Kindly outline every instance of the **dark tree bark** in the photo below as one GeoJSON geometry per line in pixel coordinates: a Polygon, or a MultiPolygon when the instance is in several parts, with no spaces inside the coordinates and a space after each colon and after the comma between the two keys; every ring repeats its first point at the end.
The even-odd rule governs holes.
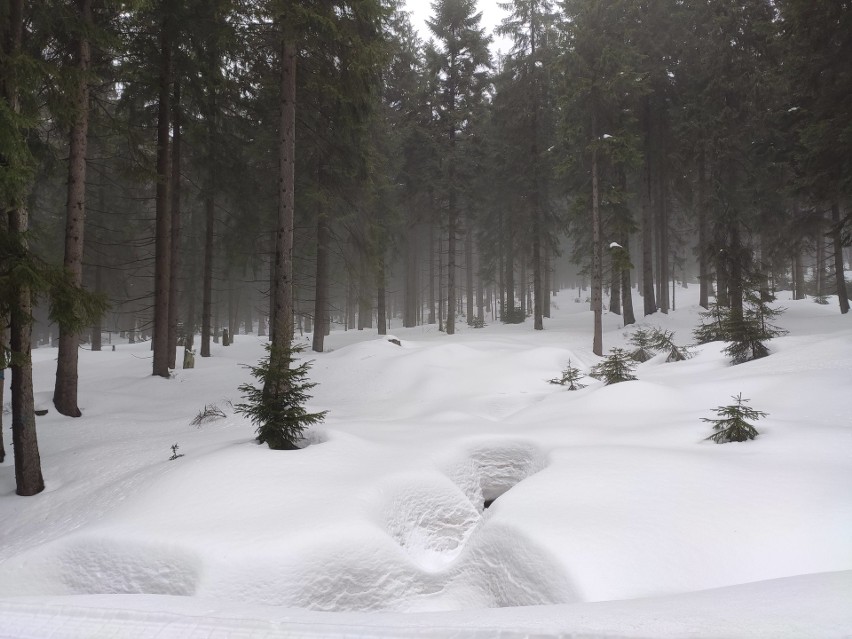
{"type": "Polygon", "coordinates": [[[379,267],[377,277],[378,281],[377,292],[377,327],[378,335],[387,335],[387,321],[386,306],[387,308],[385,281],[385,275],[384,258],[379,258],[379,267]]]}
{"type": "Polygon", "coordinates": [[[172,50],[173,43],[171,7],[170,0],[164,0],[163,4],[165,13],[160,34],[159,100],[158,112],[156,172],[157,176],[156,193],[155,270],[154,279],[153,375],[169,378],[168,332],[169,312],[169,293],[171,249],[170,178],[170,141],[172,50]]]}
{"type": "Polygon", "coordinates": [[[841,233],[841,221],[839,204],[835,201],[832,205],[831,211],[832,215],[833,235],[834,267],[836,286],[841,315],[849,312],[849,301],[844,272],[843,247],[841,233]]]}
{"type": "Polygon", "coordinates": [[[315,324],[312,340],[312,350],[316,352],[323,352],[324,340],[329,322],[329,252],[330,234],[326,215],[320,210],[317,216],[317,243],[314,320],[315,324]]]}
{"type": "Polygon", "coordinates": [[[403,309],[403,327],[414,327],[417,323],[418,296],[418,258],[416,224],[409,222],[406,231],[405,279],[403,309]]]}
{"type": "Polygon", "coordinates": [[[514,314],[515,289],[514,276],[514,241],[511,234],[506,234],[506,249],[504,255],[505,265],[505,275],[504,279],[505,293],[506,298],[504,308],[504,319],[510,319],[514,314]]]}
{"type": "Polygon", "coordinates": [[[471,226],[469,221],[465,233],[465,241],[466,295],[466,317],[468,325],[472,325],[474,320],[474,294],[473,277],[474,273],[473,262],[473,242],[471,226]]]}
{"type": "Polygon", "coordinates": [[[174,88],[172,126],[171,185],[171,204],[170,271],[168,317],[168,346],[169,368],[176,369],[176,356],[178,336],[178,325],[179,271],[181,264],[181,161],[182,126],[180,104],[181,97],[179,81],[175,81],[174,88]]]}
{"type": "Polygon", "coordinates": [[[703,148],[699,151],[698,164],[696,207],[698,222],[698,252],[699,274],[699,305],[705,309],[709,308],[709,291],[711,274],[709,269],[708,222],[708,217],[706,196],[707,190],[707,179],[705,153],[703,148]]]}
{"type": "Polygon", "coordinates": [[[609,307],[609,311],[617,315],[621,315],[621,270],[618,265],[616,256],[614,255],[614,251],[610,250],[611,258],[610,297],[609,307]]]}
{"type": "MultiPolygon", "coordinates": [[[[601,225],[599,205],[598,165],[597,156],[597,147],[593,145],[591,163],[592,193],[592,256],[591,283],[592,289],[592,307],[594,318],[593,353],[601,357],[603,350],[602,343],[602,266],[601,243],[601,225]]],[[[592,119],[592,138],[597,144],[597,127],[594,113],[592,119]]]]}
{"type": "MultiPolygon", "coordinates": [[[[279,167],[278,184],[278,212],[275,235],[275,279],[272,293],[274,306],[274,327],[272,331],[272,347],[270,353],[269,366],[273,369],[283,369],[287,367],[286,357],[291,348],[293,335],[293,250],[295,187],[295,123],[296,101],[296,45],[283,18],[278,26],[281,31],[280,65],[281,69],[279,93],[280,117],[278,136],[279,167]]],[[[268,380],[263,392],[265,396],[276,397],[284,390],[268,380]]]]}
{"type": "MultiPolygon", "coordinates": [[[[32,298],[30,288],[24,284],[17,284],[11,289],[10,330],[12,432],[15,466],[16,494],[26,496],[37,494],[44,489],[35,425],[34,400],[32,384],[31,329],[32,298]]],[[[23,0],[10,0],[1,6],[0,27],[4,59],[13,59],[20,55],[23,35],[23,0]]],[[[16,240],[21,254],[10,259],[25,259],[27,251],[28,213],[19,200],[14,200],[2,203],[3,210],[8,212],[8,234],[16,240]]],[[[19,113],[19,96],[14,76],[0,65],[0,93],[10,112],[19,113]]]]}
{"type": "Polygon", "coordinates": [[[429,235],[429,299],[428,324],[436,324],[436,318],[435,313],[436,299],[435,281],[436,273],[435,262],[436,254],[435,241],[434,237],[435,235],[434,224],[430,222],[429,235]]]}
{"type": "Polygon", "coordinates": [[[373,302],[372,291],[373,289],[370,265],[366,247],[362,246],[359,249],[359,266],[358,301],[358,329],[373,328],[373,302]]]}
{"type": "Polygon", "coordinates": [[[201,357],[211,357],[211,348],[210,344],[212,332],[212,290],[213,254],[215,223],[215,202],[211,193],[205,197],[205,236],[202,284],[202,312],[201,345],[200,353],[201,357]]]}
{"type": "Polygon", "coordinates": [[[553,279],[551,253],[549,246],[545,245],[544,249],[543,272],[544,279],[542,300],[543,302],[542,314],[544,318],[551,318],[551,293],[553,289],[553,279]]]}
{"type": "MultiPolygon", "coordinates": [[[[91,50],[87,35],[92,25],[91,0],[76,0],[81,25],[80,36],[76,43],[76,66],[77,74],[73,97],[74,120],[70,132],[67,193],[64,267],[69,277],[69,283],[78,287],[82,286],[84,235],[86,208],[85,200],[86,190],[87,147],[89,115],[89,70],[91,66],[91,50]]],[[[78,405],[78,353],[80,337],[79,333],[69,331],[60,326],[57,365],[53,403],[60,414],[72,417],[82,416],[78,405]]]]}
{"type": "MultiPolygon", "coordinates": [[[[449,194],[448,217],[447,279],[446,296],[446,307],[447,311],[446,322],[446,333],[451,336],[455,331],[456,299],[456,241],[458,213],[457,209],[455,189],[452,185],[449,194]]],[[[450,170],[450,183],[454,181],[454,170],[450,170]]]]}
{"type": "MultiPolygon", "coordinates": [[[[91,350],[94,352],[100,352],[102,349],[102,319],[99,314],[92,327],[91,334],[91,350]]],[[[96,293],[103,293],[103,287],[102,274],[103,268],[99,263],[94,266],[95,273],[94,278],[94,289],[96,293]]]]}
{"type": "Polygon", "coordinates": [[[633,306],[632,293],[632,289],[630,273],[630,269],[623,269],[621,273],[621,290],[622,310],[623,322],[625,326],[633,324],[636,322],[633,306]]]}

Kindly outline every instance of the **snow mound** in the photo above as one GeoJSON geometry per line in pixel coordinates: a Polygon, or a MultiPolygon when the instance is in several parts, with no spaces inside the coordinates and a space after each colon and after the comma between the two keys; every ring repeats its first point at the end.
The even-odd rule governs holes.
{"type": "Polygon", "coordinates": [[[57,594],[65,595],[126,594],[193,596],[196,592],[200,578],[202,562],[193,552],[170,543],[151,540],[134,540],[125,535],[120,536],[113,533],[97,533],[75,536],[37,548],[4,564],[3,576],[0,580],[0,595],[57,594]]]}
{"type": "Polygon", "coordinates": [[[454,572],[446,590],[458,604],[458,609],[483,608],[496,608],[576,602],[580,600],[573,586],[556,559],[512,526],[493,521],[491,517],[486,517],[471,537],[469,543],[454,572]]]}
{"type": "Polygon", "coordinates": [[[484,506],[484,502],[490,503],[528,477],[538,472],[547,466],[547,457],[534,443],[518,440],[497,440],[483,441],[479,440],[470,444],[462,460],[451,462],[448,466],[447,474],[477,507],[484,506]]]}
{"type": "Polygon", "coordinates": [[[61,556],[62,581],[73,594],[152,594],[190,596],[196,592],[201,564],[189,553],[169,544],[141,543],[120,539],[109,539],[87,536],[70,543],[61,556]]]}
{"type": "Polygon", "coordinates": [[[479,522],[480,516],[477,510],[455,484],[439,474],[437,477],[409,476],[396,476],[389,479],[389,486],[382,489],[383,496],[382,515],[387,532],[418,565],[427,570],[437,570],[445,567],[458,556],[471,532],[479,522]]]}

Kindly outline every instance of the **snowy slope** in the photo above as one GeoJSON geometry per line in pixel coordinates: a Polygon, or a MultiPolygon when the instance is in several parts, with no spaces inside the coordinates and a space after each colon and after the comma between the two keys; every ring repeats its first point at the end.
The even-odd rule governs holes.
{"type": "MultiPolygon", "coordinates": [[[[62,418],[50,406],[56,351],[49,348],[35,350],[37,402],[52,410],[37,423],[47,491],[33,498],[15,497],[12,463],[0,466],[0,636],[472,636],[556,636],[845,636],[852,632],[852,535],[852,424],[848,395],[852,382],[852,324],[833,307],[789,300],[780,322],[791,334],[772,341],[772,356],[732,368],[716,344],[702,346],[691,361],[667,364],[660,356],[638,367],[638,381],[571,392],[548,383],[569,361],[586,368],[599,361],[591,352],[591,314],[563,293],[545,332],[497,324],[447,337],[431,327],[392,330],[401,347],[365,331],[334,332],[327,353],[313,354],[314,408],[331,411],[303,451],[271,451],[254,443],[252,427],[229,407],[249,373],[241,366],[261,358],[263,339],[245,335],[170,380],[151,377],[148,345],[117,344],[117,351],[81,352],[81,419],[62,418]],[[699,420],[740,392],[768,415],[755,442],[719,445],[704,440],[711,428],[699,420]],[[227,417],[195,427],[189,424],[205,404],[216,403],[227,417]],[[174,442],[184,457],[168,461],[174,442]],[[482,502],[500,497],[485,511],[482,502]]],[[[695,305],[645,322],[675,331],[676,342],[687,343],[697,318],[695,305]]],[[[625,344],[619,316],[606,314],[604,348],[625,344]]]]}

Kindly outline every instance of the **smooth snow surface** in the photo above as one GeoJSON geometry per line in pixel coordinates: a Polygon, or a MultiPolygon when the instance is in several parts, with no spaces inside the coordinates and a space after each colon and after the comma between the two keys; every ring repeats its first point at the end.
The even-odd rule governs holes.
{"type": "MultiPolygon", "coordinates": [[[[149,344],[117,344],[116,351],[80,352],[80,419],[61,418],[51,404],[56,350],[34,350],[36,403],[51,411],[37,422],[46,492],[28,499],[15,496],[9,430],[3,433],[9,455],[0,470],[0,637],[471,637],[852,636],[852,328],[852,318],[810,301],[782,301],[787,310],[778,323],[791,333],[772,342],[769,358],[730,367],[719,343],[699,347],[693,360],[666,364],[664,354],[636,367],[639,380],[610,386],[594,381],[576,393],[548,383],[570,361],[585,370],[601,360],[591,353],[591,313],[567,291],[559,295],[545,331],[498,323],[448,336],[430,326],[397,330],[385,338],[366,331],[333,332],[326,353],[309,355],[316,387],[310,409],[330,410],[325,423],[313,429],[301,451],[272,451],[255,443],[251,426],[231,408],[249,374],[242,366],[262,357],[264,339],[245,334],[168,380],[152,377],[149,344]],[[767,412],[755,441],[720,445],[707,441],[711,426],[699,420],[740,392],[754,408],[767,412]],[[194,427],[189,423],[208,404],[216,404],[227,416],[194,427]],[[175,442],[184,457],[169,461],[175,442]]],[[[679,311],[647,317],[642,323],[675,331],[675,342],[686,345],[698,320],[693,287],[679,292],[679,311]]],[[[617,315],[604,314],[605,348],[625,345],[628,334],[617,315]]]]}

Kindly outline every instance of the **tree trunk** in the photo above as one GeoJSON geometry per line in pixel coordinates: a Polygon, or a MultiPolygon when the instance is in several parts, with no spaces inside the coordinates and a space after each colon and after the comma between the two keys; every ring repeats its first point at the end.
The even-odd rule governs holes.
{"type": "MultiPolygon", "coordinates": [[[[12,429],[17,494],[25,496],[37,494],[44,489],[36,434],[32,380],[31,339],[31,291],[25,283],[16,283],[10,289],[10,332],[12,429]]],[[[9,0],[0,10],[5,9],[7,15],[1,15],[3,22],[0,31],[4,36],[1,45],[5,59],[14,59],[20,55],[23,33],[23,0],[9,0]]],[[[10,200],[0,203],[4,211],[8,210],[8,231],[10,238],[16,241],[20,254],[16,256],[2,256],[6,259],[26,259],[28,250],[27,241],[28,215],[22,204],[23,194],[14,194],[10,200]]],[[[0,67],[0,91],[8,109],[15,114],[19,112],[18,91],[14,76],[0,67]]]]}
{"type": "MultiPolygon", "coordinates": [[[[656,302],[653,272],[653,218],[648,186],[643,187],[642,206],[643,211],[642,230],[642,287],[644,307],[644,315],[648,316],[656,312],[656,302]]],[[[646,167],[646,175],[648,171],[646,167]]]]}
{"type": "Polygon", "coordinates": [[[405,285],[404,294],[403,327],[414,327],[417,323],[418,294],[417,249],[417,242],[416,225],[410,222],[406,229],[405,285]]]}
{"type": "Polygon", "coordinates": [[[430,223],[429,234],[429,299],[428,324],[436,324],[435,310],[436,302],[435,279],[436,276],[435,261],[436,256],[434,223],[430,223]]]}
{"type": "Polygon", "coordinates": [[[153,375],[169,378],[168,332],[169,312],[169,294],[171,247],[171,225],[169,184],[171,176],[169,143],[171,108],[172,42],[172,21],[170,13],[170,1],[164,3],[165,10],[160,35],[159,103],[158,111],[156,177],[156,217],[153,338],[153,375]]]}
{"type": "Polygon", "coordinates": [[[505,238],[506,242],[505,261],[505,276],[504,280],[506,300],[504,306],[504,321],[513,321],[514,311],[514,297],[515,293],[514,274],[514,241],[511,233],[507,233],[505,238]]]}
{"type": "Polygon", "coordinates": [[[179,273],[181,254],[180,242],[181,238],[181,209],[180,205],[181,191],[181,139],[180,84],[176,79],[174,87],[173,106],[171,176],[171,236],[170,240],[171,260],[169,291],[168,326],[168,340],[169,368],[176,369],[176,356],[178,336],[178,321],[179,273]]]}
{"type": "Polygon", "coordinates": [[[698,173],[696,203],[698,222],[698,252],[699,274],[699,305],[705,309],[709,308],[709,289],[710,281],[708,235],[708,219],[706,197],[706,185],[707,179],[705,161],[705,152],[703,148],[699,151],[698,166],[698,173]]]}
{"type": "Polygon", "coordinates": [[[377,295],[377,325],[378,335],[387,335],[386,295],[384,258],[379,257],[379,270],[377,276],[378,280],[377,295]]]}
{"type": "Polygon", "coordinates": [[[551,318],[551,294],[553,287],[553,283],[551,253],[549,246],[545,245],[544,250],[544,254],[543,275],[544,273],[543,295],[542,299],[543,303],[542,314],[544,318],[551,318]]]}
{"type": "Polygon", "coordinates": [[[841,227],[840,208],[838,202],[835,201],[832,205],[832,223],[834,228],[833,233],[834,266],[836,286],[841,315],[849,312],[849,301],[845,279],[844,271],[843,248],[841,234],[841,227]]]}
{"type": "Polygon", "coordinates": [[[318,210],[317,219],[317,246],[315,287],[314,330],[312,340],[312,350],[316,352],[323,352],[324,346],[324,340],[329,322],[329,250],[330,236],[327,219],[324,212],[318,210]]]}
{"type": "MultiPolygon", "coordinates": [[[[5,448],[3,424],[5,381],[5,361],[7,345],[6,334],[7,318],[4,316],[0,316],[0,354],[0,358],[4,359],[0,365],[0,463],[5,462],[5,448]]],[[[5,219],[0,219],[0,232],[6,232],[5,223],[5,219]]]]}
{"type": "Polygon", "coordinates": [[[615,249],[610,249],[610,255],[611,259],[610,264],[611,271],[610,276],[610,294],[609,311],[617,315],[621,315],[621,281],[622,279],[617,257],[615,255],[615,249]]]}
{"type": "Polygon", "coordinates": [[[593,143],[591,163],[592,193],[592,261],[591,277],[592,293],[592,308],[594,315],[593,353],[602,357],[602,267],[601,244],[601,225],[599,205],[599,192],[598,177],[596,120],[593,113],[592,120],[592,135],[593,143]]]}
{"type": "MultiPolygon", "coordinates": [[[[632,289],[630,273],[630,269],[626,268],[621,271],[621,293],[623,322],[625,327],[636,322],[634,313],[632,297],[632,289]]],[[[624,237],[625,246],[627,246],[628,239],[624,237]]]]}
{"type": "MultiPolygon", "coordinates": [[[[452,186],[449,194],[448,217],[448,239],[447,262],[447,277],[446,298],[447,302],[446,333],[451,336],[455,331],[456,299],[456,231],[457,222],[456,197],[455,190],[452,186]]],[[[451,182],[453,178],[451,175],[451,182]]]]}
{"type": "MultiPolygon", "coordinates": [[[[10,320],[11,371],[12,375],[11,390],[13,449],[15,461],[16,494],[29,497],[40,492],[44,489],[36,431],[32,378],[31,335],[32,298],[30,289],[24,284],[20,284],[13,290],[14,300],[10,320]]],[[[9,212],[9,233],[16,238],[23,251],[27,251],[28,212],[22,206],[9,212]]]]}
{"type": "Polygon", "coordinates": [[[438,277],[437,281],[438,295],[438,326],[440,332],[444,332],[445,307],[444,286],[444,271],[443,248],[443,235],[439,230],[438,243],[438,277]]]}
{"type": "MultiPolygon", "coordinates": [[[[91,328],[91,350],[94,352],[100,352],[102,349],[102,318],[99,314],[91,328]]],[[[94,291],[99,294],[103,292],[102,273],[102,267],[99,263],[94,266],[95,271],[94,280],[94,291]]]]}
{"type": "MultiPolygon", "coordinates": [[[[69,277],[69,283],[77,287],[82,286],[84,235],[86,209],[85,200],[86,191],[87,147],[89,112],[89,81],[88,74],[91,64],[90,44],[87,35],[92,26],[91,0],[76,0],[81,23],[80,36],[77,42],[77,73],[73,99],[74,119],[71,129],[69,149],[64,267],[69,277]]],[[[58,412],[63,415],[73,417],[82,416],[77,402],[78,388],[78,354],[80,335],[60,327],[56,377],[53,402],[58,412]]]]}
{"type": "MultiPolygon", "coordinates": [[[[284,370],[288,367],[287,358],[291,350],[293,334],[293,259],[295,168],[295,117],[296,95],[296,49],[294,38],[288,33],[289,25],[280,23],[281,41],[280,62],[281,68],[279,101],[280,105],[279,143],[278,210],[275,240],[275,281],[272,293],[274,302],[274,326],[269,361],[270,369],[284,370]]],[[[278,397],[284,389],[268,378],[263,390],[265,397],[278,397]]]]}
{"type": "Polygon", "coordinates": [[[214,236],[215,228],[215,200],[209,192],[205,199],[205,243],[203,265],[201,345],[200,353],[201,357],[211,357],[212,317],[212,288],[214,236]]]}
{"type": "Polygon", "coordinates": [[[473,262],[473,241],[471,228],[472,224],[468,222],[465,234],[465,256],[466,278],[466,318],[468,326],[474,324],[474,294],[473,277],[474,273],[473,262]]]}

